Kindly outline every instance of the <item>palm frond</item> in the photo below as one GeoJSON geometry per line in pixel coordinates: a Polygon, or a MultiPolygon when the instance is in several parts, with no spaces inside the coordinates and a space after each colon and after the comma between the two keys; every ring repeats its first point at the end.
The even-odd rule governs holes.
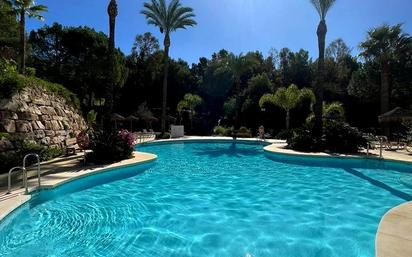
{"type": "Polygon", "coordinates": [[[169,5],[168,7],[167,14],[168,20],[168,24],[170,24],[174,20],[176,19],[175,14],[180,7],[181,9],[181,2],[180,4],[179,0],[172,0],[169,5]]]}
{"type": "Polygon", "coordinates": [[[40,21],[44,21],[45,18],[43,18],[45,17],[36,13],[28,12],[27,14],[30,18],[34,18],[40,20],[40,21]]]}
{"type": "Polygon", "coordinates": [[[310,0],[310,1],[315,8],[319,15],[321,20],[325,20],[328,12],[332,7],[336,1],[337,0],[310,0]]]}
{"type": "Polygon", "coordinates": [[[45,20],[43,19],[45,18],[38,13],[44,12],[48,10],[47,6],[43,5],[36,5],[35,1],[31,0],[1,0],[10,6],[12,13],[13,14],[17,16],[23,11],[31,18],[36,18],[41,20],[45,20]]]}
{"type": "Polygon", "coordinates": [[[197,24],[195,20],[193,19],[195,16],[191,7],[182,7],[180,0],[172,0],[167,7],[165,0],[152,0],[149,2],[144,4],[144,8],[141,12],[141,14],[145,15],[148,23],[159,27],[163,32],[163,30],[167,33],[174,31],[181,28],[183,29],[189,26],[193,26],[197,24]]]}
{"type": "Polygon", "coordinates": [[[27,11],[36,13],[40,12],[44,12],[48,10],[48,7],[44,5],[34,5],[30,6],[28,9],[27,7],[27,11]]]}

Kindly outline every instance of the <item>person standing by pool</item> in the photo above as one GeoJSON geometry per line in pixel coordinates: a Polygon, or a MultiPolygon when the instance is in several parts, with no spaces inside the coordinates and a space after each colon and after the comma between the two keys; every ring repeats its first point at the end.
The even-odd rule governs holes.
{"type": "Polygon", "coordinates": [[[265,134],[264,127],[265,126],[261,125],[258,130],[258,138],[264,140],[265,138],[265,134]]]}

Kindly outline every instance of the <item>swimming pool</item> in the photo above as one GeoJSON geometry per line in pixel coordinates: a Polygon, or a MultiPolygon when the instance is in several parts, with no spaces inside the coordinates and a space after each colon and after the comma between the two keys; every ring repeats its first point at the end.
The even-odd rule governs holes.
{"type": "Polygon", "coordinates": [[[409,170],[411,166],[392,163],[353,160],[339,161],[324,159],[303,159],[264,153],[262,145],[238,143],[196,143],[155,144],[141,147],[138,150],[158,154],[158,161],[152,166],[118,169],[115,175],[130,174],[123,179],[116,181],[94,177],[80,180],[54,190],[43,192],[15,212],[0,224],[0,256],[180,256],[252,256],[309,257],[314,256],[373,257],[375,235],[380,219],[385,212],[396,205],[411,199],[412,189],[400,181],[401,177],[410,176],[409,170]],[[100,179],[103,184],[90,187],[93,178],[95,185],[100,179]]]}

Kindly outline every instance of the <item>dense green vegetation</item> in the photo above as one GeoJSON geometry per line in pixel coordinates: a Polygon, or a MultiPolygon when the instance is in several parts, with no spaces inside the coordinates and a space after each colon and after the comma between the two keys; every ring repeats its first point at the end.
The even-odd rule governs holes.
{"type": "Polygon", "coordinates": [[[17,68],[13,61],[7,60],[0,57],[0,70],[3,72],[0,72],[0,99],[12,97],[11,96],[15,93],[21,90],[26,87],[32,87],[36,86],[41,87],[49,92],[53,93],[64,98],[67,102],[77,108],[80,108],[80,103],[79,99],[76,94],[75,94],[62,85],[46,81],[33,76],[23,76],[17,73],[17,68]]]}
{"type": "Polygon", "coordinates": [[[21,75],[26,73],[26,17],[40,19],[38,20],[43,20],[44,18],[40,13],[47,11],[47,7],[43,5],[36,5],[35,0],[4,0],[5,5],[7,5],[10,10],[10,13],[14,14],[17,18],[19,23],[19,57],[20,63],[19,67],[21,75]]]}
{"type": "MultiPolygon", "coordinates": [[[[256,135],[258,126],[264,125],[267,132],[291,140],[301,138],[315,144],[315,148],[336,151],[352,151],[363,144],[358,138],[359,134],[355,127],[362,131],[383,132],[377,118],[381,113],[397,106],[411,109],[412,89],[412,38],[402,30],[402,25],[383,25],[365,32],[365,41],[358,43],[362,53],[355,57],[350,50],[355,46],[347,46],[343,39],[337,39],[327,44],[326,39],[327,29],[326,16],[335,1],[329,0],[311,0],[320,18],[317,32],[320,57],[313,59],[316,54],[302,49],[295,52],[287,48],[273,49],[268,53],[254,51],[238,54],[222,49],[209,56],[200,58],[197,63],[189,64],[183,60],[170,58],[168,52],[171,42],[171,33],[177,29],[195,25],[194,12],[190,7],[184,7],[176,0],[167,5],[164,0],[153,0],[145,4],[142,13],[150,24],[159,27],[164,36],[162,49],[159,40],[149,33],[137,35],[130,54],[126,55],[119,49],[114,49],[114,60],[107,58],[110,54],[108,35],[88,27],[66,27],[57,23],[31,32],[28,38],[27,65],[35,71],[37,76],[48,81],[61,84],[81,98],[80,105],[84,115],[95,109],[98,122],[104,113],[104,106],[109,98],[114,100],[113,111],[125,116],[134,115],[141,117],[140,128],[149,127],[164,131],[167,127],[164,122],[178,122],[184,124],[190,134],[205,135],[216,134],[229,135],[240,128],[248,134],[256,135]],[[335,140],[354,137],[355,146],[345,146],[345,142],[335,140]],[[342,145],[342,149],[332,149],[325,140],[342,145]],[[315,96],[304,98],[310,90],[315,96]],[[333,133],[339,134],[338,138],[330,138],[333,133]],[[179,15],[171,15],[173,9],[179,15]],[[169,19],[168,14],[173,16],[174,20],[169,19]],[[191,104],[190,100],[195,100],[196,104],[191,104]]],[[[2,50],[2,57],[17,60],[19,50],[15,43],[18,33],[16,20],[5,15],[0,18],[0,24],[9,24],[9,30],[1,32],[0,49],[8,49],[8,54],[2,50]]],[[[4,71],[1,84],[14,88],[9,79],[15,72],[4,71]]],[[[0,12],[6,14],[7,6],[3,5],[0,12]]]]}
{"type": "Polygon", "coordinates": [[[17,166],[22,166],[22,161],[25,155],[31,153],[35,153],[39,155],[41,161],[47,161],[62,155],[64,153],[64,149],[56,148],[48,148],[32,142],[27,141],[23,141],[19,139],[13,139],[8,135],[4,133],[0,134],[0,139],[5,137],[13,141],[16,146],[17,151],[13,152],[5,153],[0,153],[0,174],[7,172],[11,168],[17,166]]]}

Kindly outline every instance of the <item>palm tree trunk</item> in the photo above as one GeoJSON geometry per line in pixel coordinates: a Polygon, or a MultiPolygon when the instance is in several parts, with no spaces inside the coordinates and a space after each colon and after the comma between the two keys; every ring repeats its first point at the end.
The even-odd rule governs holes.
{"type": "Polygon", "coordinates": [[[290,110],[286,110],[286,129],[289,130],[290,126],[290,110]]]}
{"type": "Polygon", "coordinates": [[[193,112],[192,107],[189,107],[189,110],[190,114],[189,112],[190,126],[191,131],[193,128],[193,112]]]}
{"type": "Polygon", "coordinates": [[[25,29],[25,10],[23,7],[22,10],[20,12],[20,22],[19,26],[20,40],[20,73],[24,75],[25,74],[26,58],[26,48],[25,29]]]}
{"type": "Polygon", "coordinates": [[[390,88],[389,73],[389,63],[385,60],[383,60],[381,64],[381,110],[381,114],[382,114],[389,111],[390,107],[390,93],[389,86],[390,88]]]}
{"type": "MultiPolygon", "coordinates": [[[[390,108],[390,81],[389,76],[390,69],[388,61],[384,58],[381,62],[381,90],[380,94],[381,102],[381,114],[388,112],[390,108]]],[[[390,129],[387,123],[383,125],[384,135],[386,136],[390,136],[390,129]]]]}
{"type": "Polygon", "coordinates": [[[168,79],[169,59],[170,38],[170,37],[168,33],[166,33],[164,41],[164,71],[162,100],[162,105],[161,126],[161,133],[164,134],[166,130],[166,119],[167,99],[167,87],[168,79]]]}
{"type": "Polygon", "coordinates": [[[326,38],[327,28],[325,20],[321,20],[319,24],[317,29],[318,43],[319,52],[318,65],[318,76],[317,80],[315,84],[314,92],[316,97],[316,101],[314,105],[315,123],[314,130],[314,134],[318,141],[319,142],[322,136],[323,124],[322,116],[323,112],[323,94],[324,72],[324,66],[325,46],[325,42],[326,38]]]}
{"type": "Polygon", "coordinates": [[[237,80],[236,78],[236,94],[237,94],[236,98],[235,119],[234,124],[235,122],[235,129],[238,129],[240,126],[240,110],[238,109],[242,108],[240,106],[240,95],[241,81],[239,77],[237,80]]]}

